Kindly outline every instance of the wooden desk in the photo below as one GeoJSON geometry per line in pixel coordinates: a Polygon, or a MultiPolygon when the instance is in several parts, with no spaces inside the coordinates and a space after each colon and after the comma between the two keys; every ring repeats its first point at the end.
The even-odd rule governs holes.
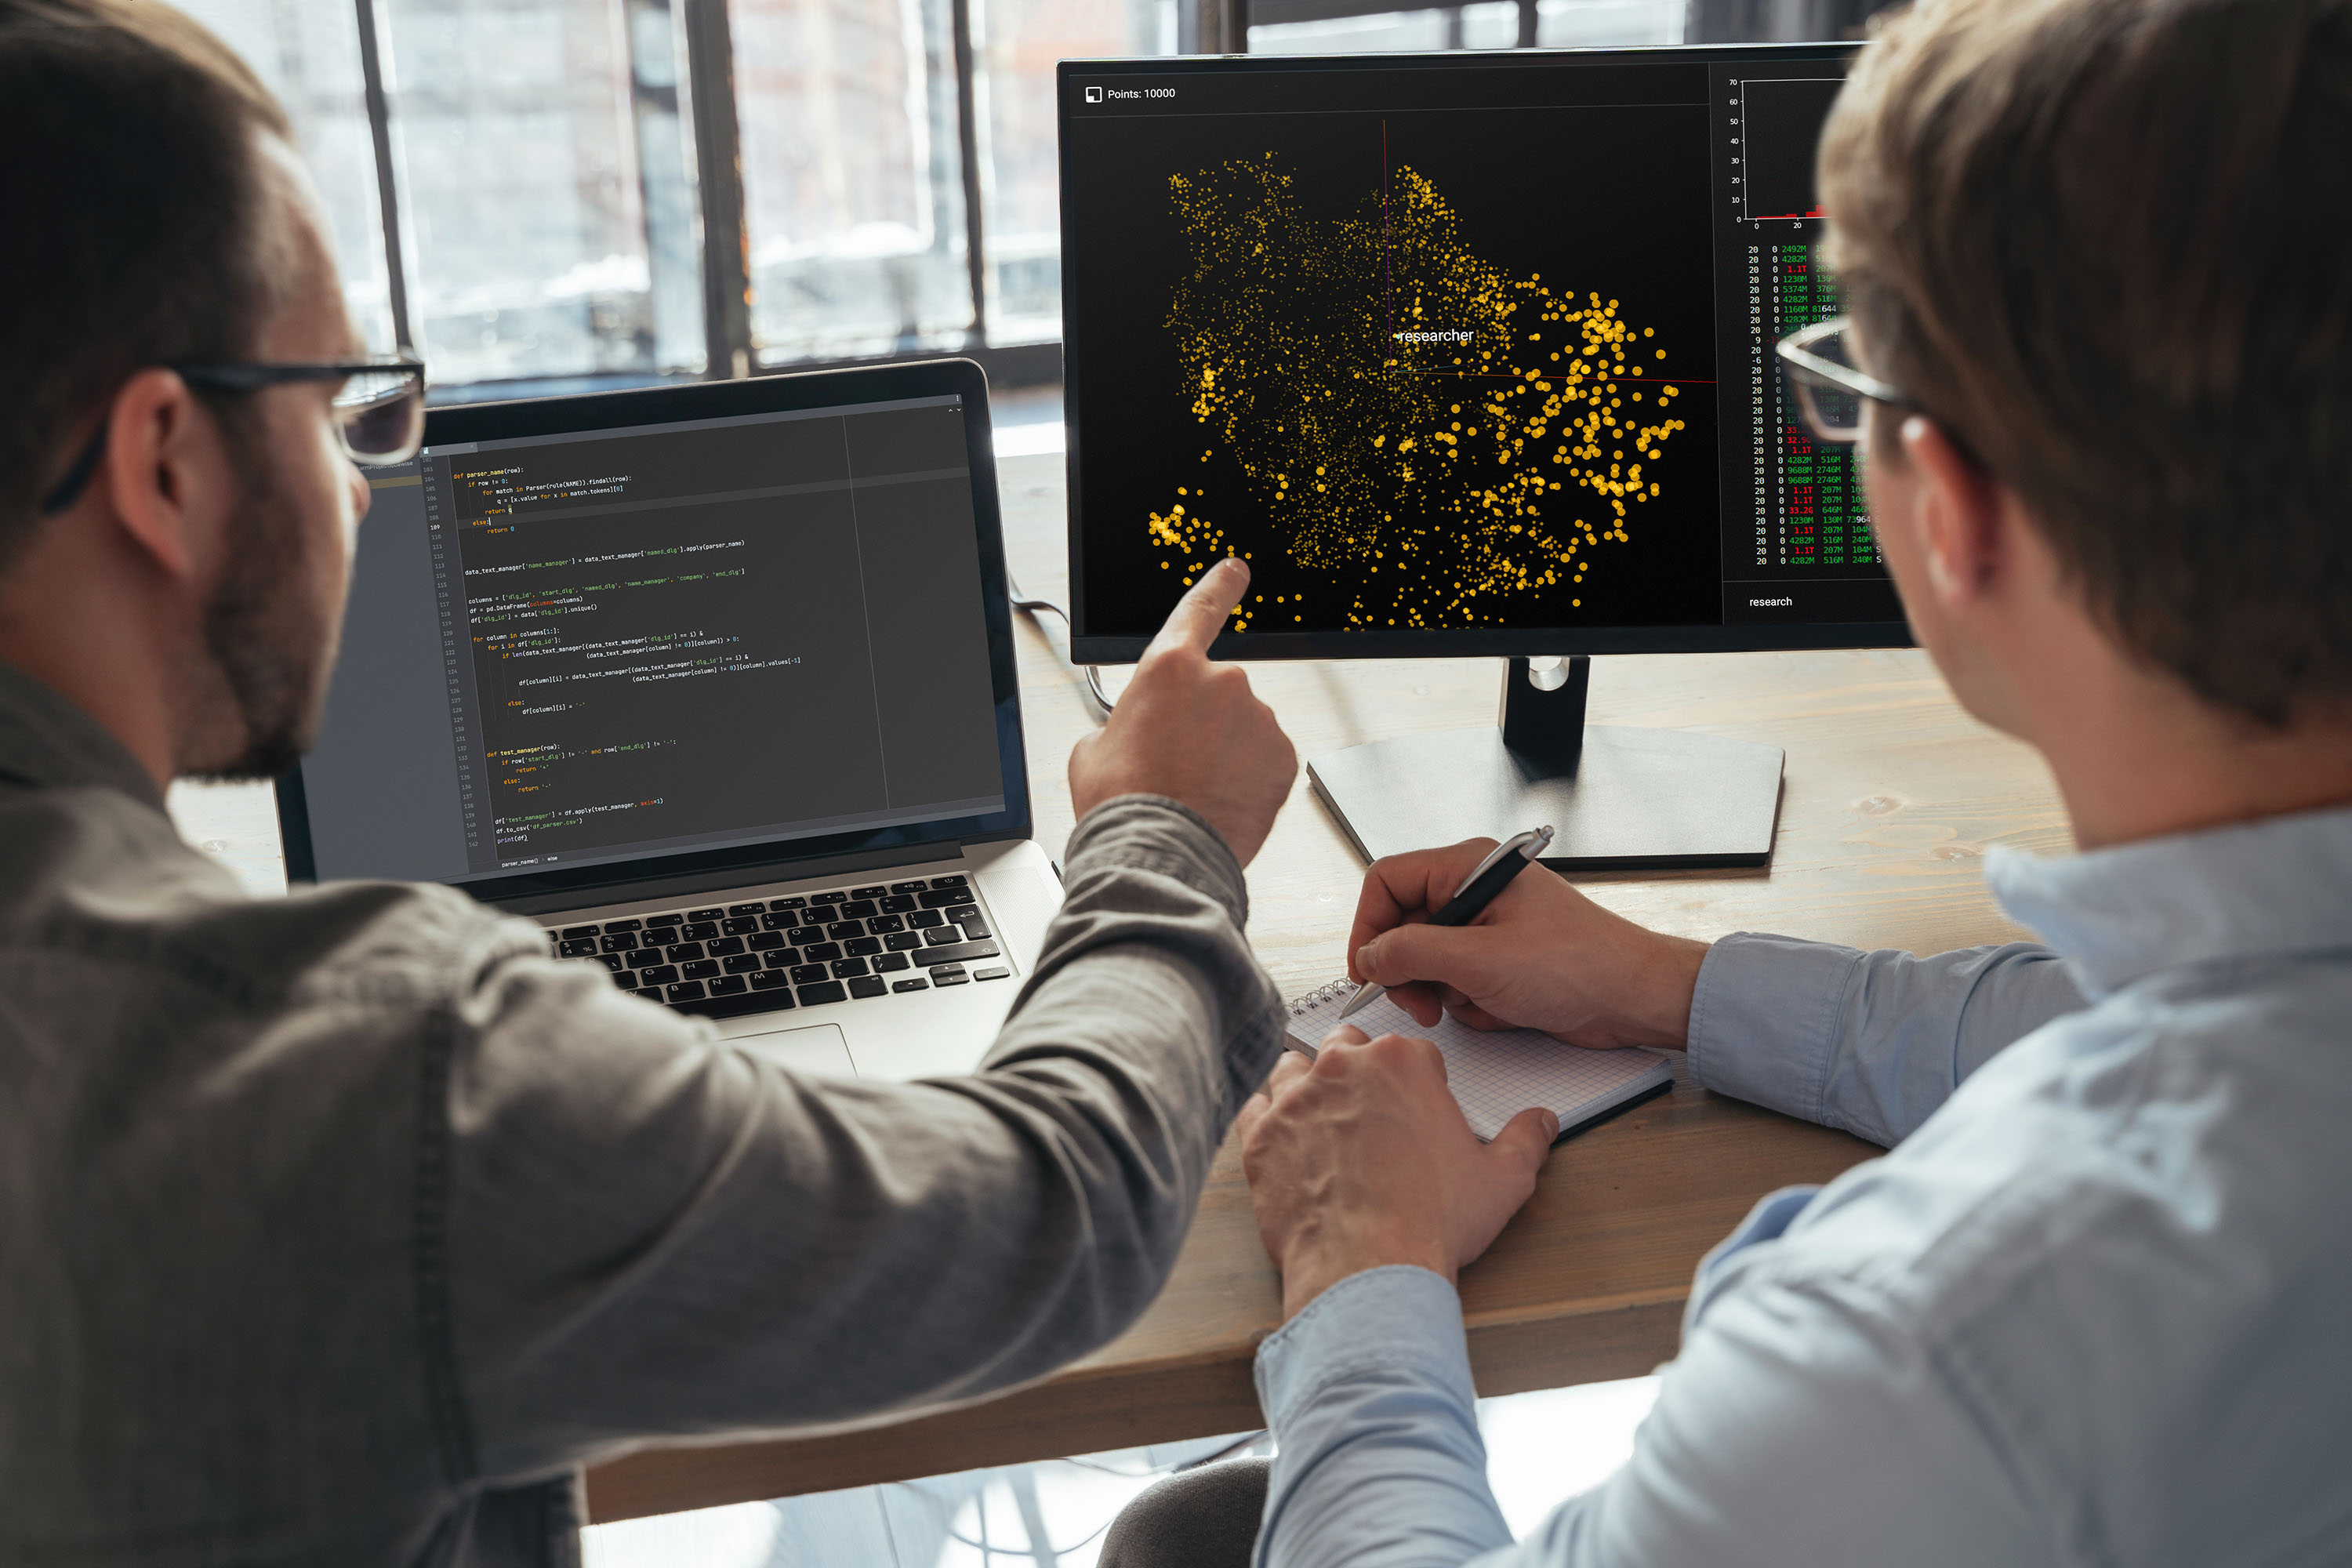
{"type": "MultiPolygon", "coordinates": [[[[1593,897],[1633,920],[1698,938],[1753,928],[1862,945],[1935,951],[2019,935],[1991,907],[1978,873],[1982,850],[1996,842],[2053,851],[2066,845],[2063,816],[2038,759],[1960,714],[1924,658],[1914,651],[1618,658],[1595,661],[1590,703],[1596,721],[1685,727],[1780,744],[1788,755],[1775,857],[1770,871],[1579,879],[1593,897]]],[[[1673,1355],[1692,1268],[1761,1194],[1783,1184],[1822,1181],[1875,1151],[1851,1138],[1706,1093],[1682,1080],[1671,1094],[1556,1150],[1530,1203],[1461,1282],[1478,1388],[1490,1394],[1641,1374],[1673,1355]]],[[[843,1435],[643,1451],[589,1473],[589,1512],[599,1521],[1254,1428],[1262,1424],[1250,1375],[1255,1346],[1279,1323],[1277,1279],[1258,1241],[1235,1149],[1222,1151],[1177,1268],[1160,1298],[1120,1340],[1049,1380],[984,1404],[843,1435]]],[[[1307,757],[1383,735],[1492,723],[1501,665],[1492,659],[1260,665],[1251,676],[1307,757]]],[[[1288,995],[1336,975],[1362,866],[1302,779],[1250,874],[1253,942],[1288,995]]],[[[1033,626],[1021,630],[1022,681],[1039,839],[1057,853],[1072,825],[1063,773],[1069,747],[1095,722],[1079,680],[1033,626]]],[[[1066,603],[1060,458],[1003,463],[1009,555],[1024,588],[1066,603]]]]}

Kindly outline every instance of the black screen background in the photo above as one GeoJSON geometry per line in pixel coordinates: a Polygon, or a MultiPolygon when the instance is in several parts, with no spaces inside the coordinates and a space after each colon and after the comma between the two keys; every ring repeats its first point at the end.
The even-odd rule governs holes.
{"type": "MultiPolygon", "coordinates": [[[[1176,483],[1199,484],[1223,501],[1218,520],[1252,560],[1254,594],[1268,603],[1304,585],[1327,590],[1333,574],[1296,566],[1234,458],[1193,415],[1166,310],[1191,256],[1170,205],[1168,176],[1271,152],[1297,176],[1304,206],[1334,219],[1350,216],[1381,183],[1384,120],[1389,163],[1429,177],[1457,215],[1465,247],[1507,272],[1620,300],[1626,319],[1654,328],[1682,376],[1711,379],[1716,363],[1707,110],[1698,100],[1684,105],[1171,117],[1090,123],[1065,152],[1078,222],[1070,228],[1076,313],[1087,324],[1076,411],[1084,439],[1083,590],[1089,634],[1150,636],[1184,589],[1183,579],[1149,542],[1143,519],[1170,503],[1176,483]],[[1528,174],[1565,146],[1592,176],[1538,195],[1528,174]]],[[[1528,626],[1710,624],[1720,618],[1717,413],[1710,385],[1687,384],[1674,415],[1685,423],[1658,469],[1665,493],[1636,509],[1628,542],[1609,545],[1586,587],[1508,596],[1511,624],[1528,626]]],[[[1267,631],[1331,631],[1342,621],[1263,619],[1267,631]]]]}
{"type": "MultiPolygon", "coordinates": [[[[1219,657],[1283,658],[1907,645],[1912,640],[1885,569],[1825,548],[1820,564],[1759,560],[1821,516],[1868,527],[1858,488],[1800,494],[1800,473],[1766,463],[1776,441],[1802,445],[1781,395],[1776,337],[1802,324],[1766,262],[1770,246],[1819,241],[1821,219],[1746,220],[1748,154],[1776,200],[1793,181],[1810,193],[1810,146],[1853,46],[1819,44],[1544,52],[1527,55],[1068,61],[1059,68],[1074,651],[1091,660],[1135,658],[1197,566],[1226,552],[1248,554],[1257,582],[1215,644],[1219,657]],[[1654,397],[1614,405],[1614,426],[1576,427],[1593,380],[1566,378],[1447,410],[1390,384],[1379,353],[1318,353],[1324,342],[1367,346],[1402,328],[1486,325],[1477,350],[1542,377],[1593,324],[1563,321],[1592,293],[1619,304],[1611,324],[1654,328],[1674,349],[1664,364],[1625,359],[1677,383],[1664,452],[1658,449],[1654,397]],[[1516,302],[1506,353],[1489,293],[1454,289],[1439,320],[1368,321],[1360,256],[1387,262],[1397,243],[1377,184],[1382,154],[1347,126],[1386,121],[1388,168],[1428,176],[1445,243],[1516,302]],[[1450,442],[1444,468],[1366,460],[1355,431],[1450,442]],[[1638,458],[1661,491],[1636,500],[1611,464],[1638,458]],[[1323,496],[1263,486],[1305,461],[1323,496]],[[1762,101],[1754,132],[1742,122],[1743,87],[1762,101]],[[1622,498],[1626,539],[1613,539],[1612,500],[1622,498]],[[1301,605],[1282,591],[1302,579],[1317,587],[1301,605]],[[1297,426],[1266,412],[1310,410],[1297,426]]],[[[1432,255],[1427,203],[1404,232],[1432,255]]],[[[1852,468],[1852,452],[1832,452],[1813,468],[1852,468]]]]}

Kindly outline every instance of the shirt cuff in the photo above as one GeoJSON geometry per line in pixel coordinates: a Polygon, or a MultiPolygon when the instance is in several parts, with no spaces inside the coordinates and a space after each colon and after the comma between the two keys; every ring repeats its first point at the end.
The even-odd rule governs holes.
{"type": "Polygon", "coordinates": [[[1099,869],[1134,869],[1167,876],[1219,902],[1239,928],[1246,926],[1248,900],[1243,868],[1220,834],[1196,811],[1170,797],[1135,793],[1099,803],[1078,822],[1065,847],[1065,886],[1073,886],[1088,872],[1099,869]]]}
{"type": "Polygon", "coordinates": [[[1738,932],[1715,942],[1702,965],[1692,1004],[1687,1048],[1691,1076],[1707,1089],[1759,1104],[1815,1122],[1824,1121],[1825,1098],[1844,1000],[1864,954],[1856,949],[1773,935],[1738,932]]]}
{"type": "Polygon", "coordinates": [[[1338,1384],[1366,1373],[1414,1375],[1455,1401],[1467,1416],[1475,1402],[1458,1293],[1445,1279],[1420,1267],[1396,1264],[1353,1274],[1328,1289],[1259,1347],[1255,1374],[1263,1409],[1277,1437],[1308,1412],[1318,1396],[1338,1384]]]}

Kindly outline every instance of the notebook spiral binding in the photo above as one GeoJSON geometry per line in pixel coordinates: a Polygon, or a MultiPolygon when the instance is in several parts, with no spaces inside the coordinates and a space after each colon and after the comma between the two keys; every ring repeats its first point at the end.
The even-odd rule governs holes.
{"type": "Polygon", "coordinates": [[[1344,998],[1353,992],[1356,984],[1343,976],[1286,1005],[1289,1016],[1296,1017],[1303,1016],[1332,1001],[1344,998]]]}

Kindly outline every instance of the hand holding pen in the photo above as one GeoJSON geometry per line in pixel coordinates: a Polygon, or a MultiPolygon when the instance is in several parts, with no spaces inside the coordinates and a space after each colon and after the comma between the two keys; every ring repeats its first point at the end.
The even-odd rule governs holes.
{"type": "MultiPolygon", "coordinates": [[[[1441,927],[1458,927],[1469,924],[1489,906],[1521,871],[1537,863],[1554,837],[1554,828],[1547,826],[1518,834],[1501,844],[1475,868],[1452,898],[1427,923],[1441,927]]],[[[1384,993],[1384,986],[1367,979],[1341,1011],[1341,1019],[1351,1016],[1384,993]]]]}
{"type": "MultiPolygon", "coordinates": [[[[1426,1026],[1446,1012],[1471,1028],[1534,1027],[1577,1047],[1605,1047],[1633,1045],[1680,1049],[1685,1043],[1695,984],[1708,950],[1706,944],[1644,929],[1596,904],[1559,876],[1510,877],[1475,926],[1441,924],[1452,899],[1509,847],[1474,840],[1383,858],[1368,869],[1349,942],[1350,977],[1387,986],[1395,1004],[1426,1026]]],[[[1530,860],[1517,853],[1508,855],[1523,870],[1530,860]]]]}

